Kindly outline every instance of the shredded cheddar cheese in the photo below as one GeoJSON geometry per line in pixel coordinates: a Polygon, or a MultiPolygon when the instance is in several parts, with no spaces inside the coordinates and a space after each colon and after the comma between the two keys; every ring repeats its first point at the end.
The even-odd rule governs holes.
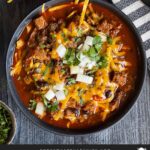
{"type": "Polygon", "coordinates": [[[65,4],[63,5],[55,6],[48,9],[49,12],[51,12],[62,9],[68,6],[69,6],[69,4],[65,4]]]}
{"type": "Polygon", "coordinates": [[[85,0],[84,3],[81,15],[80,21],[80,25],[83,23],[86,11],[86,10],[88,6],[89,0],[85,0]]]}
{"type": "Polygon", "coordinates": [[[75,4],[78,4],[79,0],[75,0],[75,4]]]}
{"type": "Polygon", "coordinates": [[[18,75],[20,74],[22,67],[22,62],[23,61],[19,60],[16,65],[12,68],[11,73],[10,71],[11,76],[18,75]]]}
{"type": "Polygon", "coordinates": [[[42,13],[46,12],[45,11],[45,3],[43,3],[42,6],[42,13]]]}

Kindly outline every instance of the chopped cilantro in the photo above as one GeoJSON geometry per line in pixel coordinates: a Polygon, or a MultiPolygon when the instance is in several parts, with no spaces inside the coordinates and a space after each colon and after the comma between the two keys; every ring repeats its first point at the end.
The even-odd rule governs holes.
{"type": "Polygon", "coordinates": [[[46,48],[46,45],[44,44],[39,44],[40,48],[42,49],[46,48]]]}
{"type": "Polygon", "coordinates": [[[48,100],[42,95],[42,99],[45,106],[48,111],[53,112],[57,110],[58,110],[59,106],[58,103],[59,105],[58,101],[56,101],[52,104],[50,104],[48,100]]]}
{"type": "Polygon", "coordinates": [[[97,56],[98,53],[97,52],[94,47],[92,47],[88,50],[87,54],[88,52],[88,56],[93,58],[93,57],[97,56]]]}
{"type": "Polygon", "coordinates": [[[61,69],[61,73],[64,74],[66,73],[66,70],[65,69],[61,69]]]}
{"type": "Polygon", "coordinates": [[[80,98],[80,104],[81,106],[85,103],[84,102],[82,98],[80,98]]]}
{"type": "Polygon", "coordinates": [[[75,49],[73,49],[69,48],[69,50],[68,48],[65,56],[65,60],[64,58],[66,64],[70,65],[68,66],[74,65],[78,65],[80,62],[77,58],[75,49]]]}
{"type": "Polygon", "coordinates": [[[51,112],[57,111],[59,109],[59,105],[58,101],[55,101],[51,106],[51,112]]]}
{"type": "Polygon", "coordinates": [[[78,95],[80,99],[80,102],[79,100],[81,107],[84,103],[84,99],[83,101],[82,94],[86,91],[83,89],[79,89],[78,91],[78,95]]]}
{"type": "Polygon", "coordinates": [[[101,37],[99,36],[95,36],[93,40],[93,45],[98,44],[102,42],[101,39],[101,37]]]}
{"type": "Polygon", "coordinates": [[[81,51],[80,53],[80,50],[76,55],[76,57],[79,61],[80,59],[81,51]]]}
{"type": "Polygon", "coordinates": [[[74,43],[75,41],[77,43],[81,41],[81,38],[77,37],[75,37],[74,39],[74,43]]]}
{"type": "Polygon", "coordinates": [[[8,139],[9,134],[12,126],[12,123],[11,118],[8,112],[2,105],[1,103],[0,105],[0,144],[5,144],[7,139],[8,139]]]}
{"type": "Polygon", "coordinates": [[[55,34],[51,34],[53,40],[54,38],[55,40],[56,36],[55,34]]]}
{"type": "Polygon", "coordinates": [[[46,67],[42,74],[44,76],[46,76],[48,74],[50,67],[53,67],[54,63],[54,61],[52,59],[51,61],[46,67]]]}
{"type": "Polygon", "coordinates": [[[64,92],[67,97],[68,94],[68,90],[66,89],[64,89],[64,92]]]}
{"type": "Polygon", "coordinates": [[[78,58],[76,56],[73,63],[74,66],[79,65],[80,62],[78,58]]]}
{"type": "Polygon", "coordinates": [[[31,99],[29,102],[29,110],[35,110],[37,103],[34,99],[31,99]]]}
{"type": "Polygon", "coordinates": [[[33,81],[36,82],[37,80],[37,78],[35,77],[33,77],[33,81]]]}
{"type": "Polygon", "coordinates": [[[82,36],[83,32],[81,28],[78,28],[77,32],[78,36],[82,36]]]}
{"type": "Polygon", "coordinates": [[[84,51],[84,53],[83,54],[87,56],[92,60],[96,61],[99,60],[99,56],[98,53],[94,47],[91,47],[88,51],[84,51]]]}
{"type": "Polygon", "coordinates": [[[98,60],[97,64],[99,68],[103,68],[107,67],[108,63],[107,58],[103,56],[101,56],[99,62],[98,60]]]}
{"type": "Polygon", "coordinates": [[[64,39],[65,35],[62,31],[61,35],[64,39]]]}
{"type": "Polygon", "coordinates": [[[90,75],[91,76],[96,72],[98,68],[96,67],[94,68],[93,69],[88,71],[86,74],[86,75],[90,75]]]}
{"type": "Polygon", "coordinates": [[[86,91],[83,89],[79,89],[78,92],[78,96],[80,96],[86,91]]]}
{"type": "Polygon", "coordinates": [[[102,44],[101,37],[99,36],[95,36],[93,40],[93,44],[96,50],[99,51],[102,46],[102,44]]]}
{"type": "Polygon", "coordinates": [[[95,44],[94,46],[97,51],[99,51],[102,46],[102,43],[97,43],[99,44],[95,44]]]}
{"type": "Polygon", "coordinates": [[[67,41],[68,39],[62,31],[61,36],[63,37],[64,41],[67,41]]]}
{"type": "Polygon", "coordinates": [[[101,37],[99,36],[95,36],[93,40],[93,45],[94,46],[90,47],[88,51],[84,51],[85,56],[86,55],[92,60],[97,61],[95,62],[99,61],[99,57],[100,57],[99,53],[102,46],[102,44],[101,37]]]}
{"type": "Polygon", "coordinates": [[[43,72],[43,76],[46,76],[49,70],[49,66],[48,64],[43,72]]]}
{"type": "Polygon", "coordinates": [[[77,81],[73,78],[68,78],[67,82],[68,80],[67,84],[68,82],[69,85],[77,83],[75,82],[77,81]]]}
{"type": "Polygon", "coordinates": [[[107,40],[108,44],[112,44],[112,38],[109,36],[107,36],[107,40]]]}
{"type": "Polygon", "coordinates": [[[43,96],[41,96],[44,104],[47,109],[49,103],[47,99],[42,95],[43,96]]]}

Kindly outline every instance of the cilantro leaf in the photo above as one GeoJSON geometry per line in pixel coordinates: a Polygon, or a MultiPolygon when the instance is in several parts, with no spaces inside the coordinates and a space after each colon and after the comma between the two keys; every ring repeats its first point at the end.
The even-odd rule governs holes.
{"type": "Polygon", "coordinates": [[[112,38],[109,36],[107,36],[107,40],[108,44],[112,44],[112,38]]]}
{"type": "Polygon", "coordinates": [[[67,82],[69,85],[77,83],[75,82],[77,81],[73,78],[69,78],[68,77],[67,82]]]}
{"type": "Polygon", "coordinates": [[[35,110],[37,103],[34,99],[31,99],[29,102],[29,109],[31,110],[35,110]]]}
{"type": "Polygon", "coordinates": [[[93,44],[96,50],[99,51],[102,46],[102,44],[101,37],[99,36],[95,36],[93,40],[93,44]]]}
{"type": "Polygon", "coordinates": [[[78,36],[82,36],[83,32],[84,31],[80,28],[78,28],[77,32],[78,36]]]}
{"type": "Polygon", "coordinates": [[[97,56],[97,52],[94,47],[91,47],[88,52],[89,57],[93,57],[97,56]]]}
{"type": "Polygon", "coordinates": [[[76,83],[76,80],[73,78],[68,78],[68,84],[72,84],[76,83]]]}
{"type": "Polygon", "coordinates": [[[39,44],[40,48],[42,49],[46,48],[46,45],[44,44],[39,44]]]}
{"type": "Polygon", "coordinates": [[[102,43],[101,38],[100,36],[95,36],[93,40],[93,45],[97,44],[102,43]]]}
{"type": "Polygon", "coordinates": [[[46,108],[47,108],[47,107],[49,103],[47,99],[42,95],[43,96],[41,96],[44,104],[46,108]]]}
{"type": "Polygon", "coordinates": [[[108,61],[106,57],[103,56],[102,55],[100,59],[97,63],[97,64],[99,68],[103,68],[107,67],[108,63],[108,61]]]}
{"type": "Polygon", "coordinates": [[[10,116],[8,112],[2,105],[1,103],[0,106],[0,144],[5,144],[8,137],[9,136],[12,125],[11,117],[10,116]]]}
{"type": "Polygon", "coordinates": [[[102,46],[102,43],[97,43],[99,44],[95,44],[94,46],[97,51],[99,51],[102,46]]]}
{"type": "Polygon", "coordinates": [[[77,57],[76,54],[76,53],[75,49],[73,49],[69,48],[69,50],[68,48],[65,56],[65,59],[64,59],[67,65],[68,64],[69,66],[74,65],[78,65],[80,62],[77,57]]]}
{"type": "Polygon", "coordinates": [[[59,109],[59,105],[58,101],[55,101],[51,106],[51,112],[57,111],[59,109]]]}

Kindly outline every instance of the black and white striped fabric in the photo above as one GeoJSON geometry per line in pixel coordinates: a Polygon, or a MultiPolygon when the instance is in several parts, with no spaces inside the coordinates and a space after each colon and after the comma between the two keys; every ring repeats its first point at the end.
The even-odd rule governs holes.
{"type": "MultiPolygon", "coordinates": [[[[113,3],[127,15],[131,19],[138,30],[140,34],[143,41],[143,44],[144,48],[146,51],[147,58],[150,58],[150,7],[146,5],[140,0],[112,0],[113,3]]],[[[148,65],[150,68],[150,59],[148,59],[148,65]]]]}

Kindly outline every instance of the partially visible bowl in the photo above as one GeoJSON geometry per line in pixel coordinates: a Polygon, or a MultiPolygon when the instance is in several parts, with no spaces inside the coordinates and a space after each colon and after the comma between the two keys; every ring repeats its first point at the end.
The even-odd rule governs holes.
{"type": "Polygon", "coordinates": [[[0,100],[0,105],[3,105],[1,106],[5,108],[3,109],[7,109],[6,110],[10,116],[12,123],[12,127],[10,132],[8,136],[8,139],[6,140],[6,144],[11,144],[15,136],[16,130],[16,125],[17,127],[16,122],[16,118],[13,112],[9,107],[10,106],[8,106],[3,102],[0,100]]]}

